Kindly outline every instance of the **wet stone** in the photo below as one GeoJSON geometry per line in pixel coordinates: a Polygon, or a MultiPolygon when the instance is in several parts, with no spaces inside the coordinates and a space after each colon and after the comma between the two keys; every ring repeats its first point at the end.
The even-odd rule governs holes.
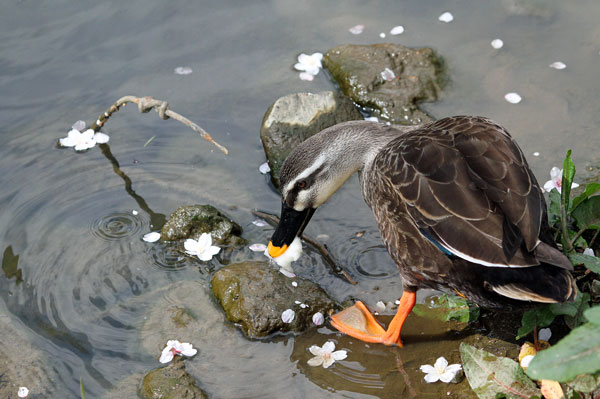
{"type": "Polygon", "coordinates": [[[188,206],[183,206],[173,212],[161,230],[161,239],[168,241],[192,238],[198,240],[202,233],[210,233],[213,240],[213,245],[227,245],[240,246],[244,245],[248,242],[240,236],[242,232],[241,226],[233,221],[211,205],[192,205],[188,206]]]}
{"type": "Polygon", "coordinates": [[[297,145],[308,138],[326,128],[342,122],[363,119],[361,114],[347,97],[330,91],[315,93],[300,93],[292,94],[279,98],[266,112],[261,126],[260,135],[271,172],[272,180],[275,187],[279,187],[279,171],[284,160],[297,145]]]}
{"type": "Polygon", "coordinates": [[[196,386],[195,380],[186,372],[185,365],[185,361],[179,357],[175,357],[173,361],[165,367],[154,370],[145,375],[142,381],[139,394],[141,398],[148,399],[153,399],[157,398],[166,399],[179,399],[183,398],[190,399],[200,399],[207,398],[206,394],[196,386]]]}
{"type": "Polygon", "coordinates": [[[431,117],[417,107],[420,102],[437,100],[444,84],[443,61],[431,48],[410,48],[395,44],[384,43],[369,45],[342,45],[329,50],[323,58],[323,64],[340,86],[343,93],[382,121],[388,121],[395,124],[414,125],[431,121],[431,117]]]}
{"type": "Polygon", "coordinates": [[[217,271],[212,278],[212,291],[224,310],[228,320],[239,325],[248,338],[257,338],[264,337],[277,332],[302,332],[312,325],[312,317],[314,313],[320,312],[324,315],[328,315],[330,310],[340,309],[319,286],[312,282],[298,277],[288,278],[273,268],[266,262],[244,262],[230,265],[217,271]],[[295,314],[291,323],[285,323],[282,319],[282,314],[289,309],[293,310],[295,314]],[[292,281],[298,282],[297,287],[292,285],[292,281]]]}

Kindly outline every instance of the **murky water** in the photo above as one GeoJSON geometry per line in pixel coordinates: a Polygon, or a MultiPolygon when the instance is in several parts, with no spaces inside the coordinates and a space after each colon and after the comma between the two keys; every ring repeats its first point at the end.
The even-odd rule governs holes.
{"type": "MultiPolygon", "coordinates": [[[[435,117],[459,114],[486,115],[505,125],[521,145],[542,184],[553,165],[558,165],[569,147],[582,177],[598,162],[600,115],[596,101],[600,88],[600,2],[589,0],[570,2],[509,0],[485,3],[476,0],[432,1],[353,1],[337,6],[333,2],[277,0],[266,2],[216,1],[43,2],[6,0],[0,13],[0,247],[4,255],[0,280],[0,316],[14,324],[35,350],[45,356],[54,376],[47,390],[59,397],[77,396],[81,377],[90,397],[101,397],[116,387],[137,385],[136,375],[158,366],[157,353],[141,346],[141,331],[151,311],[164,302],[175,305],[181,300],[167,289],[181,281],[197,282],[202,312],[210,320],[206,343],[190,367],[213,398],[270,397],[440,397],[459,397],[464,386],[426,385],[418,368],[442,355],[456,363],[460,337],[447,325],[437,325],[411,315],[405,330],[406,347],[400,350],[361,343],[322,327],[299,337],[279,337],[265,342],[249,341],[222,319],[222,314],[209,295],[209,275],[224,262],[258,258],[262,256],[243,249],[203,265],[184,258],[172,248],[144,243],[140,238],[180,205],[211,203],[229,214],[245,228],[244,236],[252,242],[266,242],[273,229],[251,225],[253,207],[278,213],[280,199],[257,168],[265,160],[258,134],[264,112],[276,98],[293,92],[329,90],[335,87],[322,72],[311,82],[302,82],[291,68],[300,52],[325,51],[338,44],[388,42],[435,48],[446,60],[451,80],[440,101],[424,107],[435,117]],[[152,96],[169,101],[171,108],[198,123],[231,151],[226,157],[183,125],[126,107],[112,118],[104,130],[112,137],[108,146],[81,154],[54,146],[78,118],[90,123],[116,99],[127,94],[152,96]],[[349,351],[348,359],[327,370],[307,367],[309,345],[322,345],[328,338],[349,351]],[[504,93],[517,91],[524,100],[517,106],[504,101],[504,93]],[[455,15],[452,24],[437,22],[438,16],[447,9],[455,15]],[[347,29],[362,22],[366,27],[362,35],[351,35],[347,29]],[[182,76],[172,73],[179,65],[193,68],[193,74],[182,76]],[[505,47],[494,51],[489,41],[501,37],[505,47]],[[389,30],[403,24],[406,33],[391,37],[389,30]],[[565,62],[565,70],[548,68],[553,61],[565,62]]],[[[383,247],[354,177],[316,214],[307,230],[310,235],[326,234],[328,247],[359,285],[352,286],[337,276],[309,249],[295,268],[300,275],[320,283],[337,301],[359,298],[369,303],[393,301],[402,289],[398,273],[383,247]]],[[[21,363],[18,352],[9,358],[18,368],[21,363]]],[[[1,336],[2,346],[11,345],[11,337],[1,336]]]]}

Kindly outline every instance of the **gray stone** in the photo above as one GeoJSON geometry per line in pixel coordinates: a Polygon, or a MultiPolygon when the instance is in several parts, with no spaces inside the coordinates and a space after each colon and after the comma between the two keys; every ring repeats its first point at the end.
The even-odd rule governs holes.
{"type": "Polygon", "coordinates": [[[213,293],[223,308],[228,319],[232,322],[238,324],[246,335],[251,338],[265,337],[276,332],[302,332],[312,325],[312,316],[317,312],[321,312],[326,317],[330,311],[339,308],[316,283],[296,277],[290,279],[274,269],[266,262],[244,262],[230,265],[217,271],[213,276],[211,281],[213,293]],[[294,310],[295,315],[291,323],[285,323],[282,319],[282,313],[288,309],[294,310]],[[297,287],[291,283],[296,281],[297,287]]]}
{"type": "Polygon", "coordinates": [[[351,120],[360,120],[364,118],[348,98],[330,91],[317,93],[296,93],[279,98],[267,111],[264,117],[260,132],[262,142],[271,171],[271,178],[275,187],[279,188],[279,171],[284,160],[297,145],[308,138],[326,128],[339,123],[351,120]]]}
{"type": "Polygon", "coordinates": [[[323,58],[323,64],[340,86],[342,92],[381,120],[396,124],[411,125],[428,122],[432,119],[417,107],[417,102],[437,100],[444,83],[443,62],[431,48],[421,48],[415,49],[389,43],[370,45],[342,45],[329,50],[323,58]],[[384,78],[381,73],[387,70],[393,71],[384,78]]]}
{"type": "Polygon", "coordinates": [[[196,386],[195,380],[186,372],[185,365],[185,361],[177,355],[174,360],[165,367],[159,368],[152,371],[145,375],[142,381],[139,394],[142,399],[154,399],[158,398],[163,399],[202,399],[207,398],[206,394],[196,386]]]}
{"type": "Polygon", "coordinates": [[[191,238],[196,240],[200,237],[202,233],[210,233],[213,240],[213,245],[229,245],[240,246],[244,245],[248,242],[240,237],[242,230],[240,226],[211,205],[192,205],[190,206],[183,206],[173,212],[161,230],[161,239],[169,241],[191,238]]]}

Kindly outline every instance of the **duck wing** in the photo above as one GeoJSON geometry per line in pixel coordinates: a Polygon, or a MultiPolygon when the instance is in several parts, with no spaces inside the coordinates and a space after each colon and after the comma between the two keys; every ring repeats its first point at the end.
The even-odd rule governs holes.
{"type": "Polygon", "coordinates": [[[571,262],[548,242],[540,241],[540,233],[545,222],[546,208],[542,192],[519,147],[504,128],[485,118],[458,116],[440,120],[409,132],[390,142],[376,157],[374,166],[390,183],[406,205],[407,211],[423,235],[452,254],[471,262],[487,266],[508,267],[527,267],[537,265],[542,261],[572,270],[571,262]]]}

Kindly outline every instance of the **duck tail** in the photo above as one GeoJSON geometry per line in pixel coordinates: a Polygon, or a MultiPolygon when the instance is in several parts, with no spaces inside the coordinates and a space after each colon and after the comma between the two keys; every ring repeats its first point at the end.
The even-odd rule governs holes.
{"type": "Polygon", "coordinates": [[[539,241],[534,251],[535,258],[541,262],[556,266],[568,270],[574,270],[573,266],[569,259],[560,251],[552,246],[541,241],[539,241]]]}

